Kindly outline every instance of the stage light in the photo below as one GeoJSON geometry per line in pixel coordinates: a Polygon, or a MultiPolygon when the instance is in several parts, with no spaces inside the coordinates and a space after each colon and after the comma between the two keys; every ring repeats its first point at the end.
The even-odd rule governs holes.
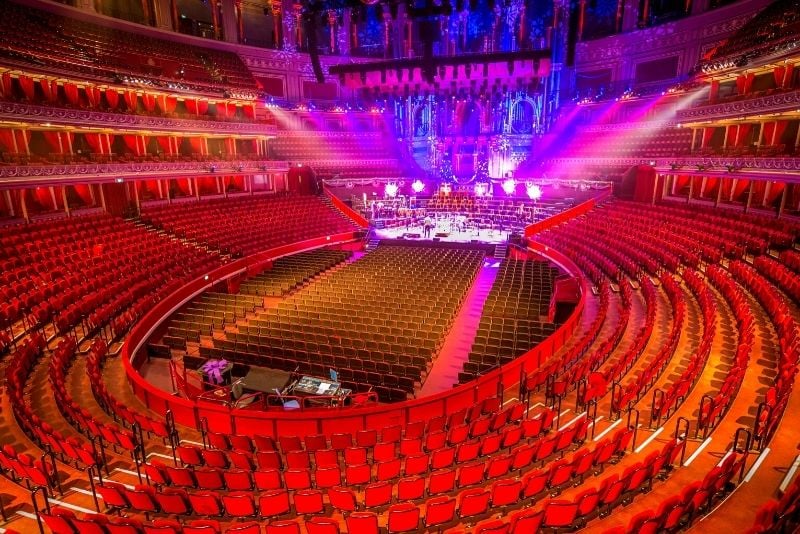
{"type": "Polygon", "coordinates": [[[452,189],[449,183],[443,183],[440,187],[441,194],[448,195],[451,193],[452,189]]]}
{"type": "Polygon", "coordinates": [[[395,183],[391,183],[391,182],[386,184],[384,190],[386,198],[387,197],[392,198],[396,197],[396,196],[398,192],[398,185],[395,183]]]}
{"type": "Polygon", "coordinates": [[[487,184],[483,183],[476,183],[474,187],[474,191],[476,196],[481,197],[485,196],[487,192],[487,184]]]}
{"type": "Polygon", "coordinates": [[[502,187],[504,191],[508,196],[512,196],[514,194],[516,186],[516,182],[511,177],[502,182],[502,187]]]}
{"type": "Polygon", "coordinates": [[[529,198],[535,201],[541,198],[542,194],[541,188],[536,184],[529,182],[526,185],[526,192],[529,198]]]}
{"type": "Polygon", "coordinates": [[[423,191],[425,186],[425,185],[421,180],[417,179],[411,185],[412,189],[415,193],[419,193],[423,191]]]}

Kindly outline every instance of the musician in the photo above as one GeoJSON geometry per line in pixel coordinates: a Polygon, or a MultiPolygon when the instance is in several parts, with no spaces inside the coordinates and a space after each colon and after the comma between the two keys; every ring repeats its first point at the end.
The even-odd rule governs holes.
{"type": "Polygon", "coordinates": [[[434,226],[434,222],[430,216],[426,216],[423,223],[423,234],[425,238],[429,238],[431,234],[431,232],[434,226]]]}

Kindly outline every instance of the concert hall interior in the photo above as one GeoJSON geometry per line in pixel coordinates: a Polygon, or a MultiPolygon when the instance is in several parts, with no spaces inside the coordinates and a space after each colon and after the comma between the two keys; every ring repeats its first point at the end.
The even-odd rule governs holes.
{"type": "Polygon", "coordinates": [[[791,533],[800,530],[800,396],[794,389],[800,355],[800,0],[4,0],[0,2],[0,421],[0,534],[353,534],[718,533],[791,533]]]}

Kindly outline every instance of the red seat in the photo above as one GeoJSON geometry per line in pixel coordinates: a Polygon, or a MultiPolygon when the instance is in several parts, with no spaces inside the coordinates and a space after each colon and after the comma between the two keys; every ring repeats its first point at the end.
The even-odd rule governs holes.
{"type": "Polygon", "coordinates": [[[300,526],[296,520],[283,520],[281,521],[277,521],[267,524],[265,534],[301,534],[300,526]]]}
{"type": "MultiPolygon", "coordinates": [[[[384,481],[380,481],[367,485],[364,491],[364,504],[365,508],[370,509],[387,505],[391,503],[393,490],[392,485],[384,481]]],[[[424,487],[424,480],[423,482],[423,489],[424,487]]]]}
{"type": "Polygon", "coordinates": [[[256,517],[256,508],[251,493],[242,491],[237,491],[222,495],[222,501],[227,515],[233,517],[237,518],[256,517]]]}
{"type": "Polygon", "coordinates": [[[295,510],[298,515],[308,515],[322,513],[324,508],[323,495],[322,491],[315,489],[305,489],[294,492],[294,504],[295,510]]]}
{"type": "Polygon", "coordinates": [[[260,524],[256,522],[246,522],[244,523],[236,524],[233,526],[229,527],[225,530],[225,534],[262,534],[262,529],[260,524]]]}
{"type": "MultiPolygon", "coordinates": [[[[357,507],[357,500],[354,492],[348,488],[338,487],[332,487],[328,489],[328,496],[329,502],[333,508],[341,511],[348,512],[356,511],[357,507]]],[[[369,508],[372,507],[368,504],[364,505],[369,508]]],[[[369,485],[366,490],[369,491],[369,485]]]]}
{"type": "Polygon", "coordinates": [[[202,516],[218,517],[223,515],[223,510],[219,495],[215,492],[197,492],[189,494],[189,502],[195,514],[202,516]]]}
{"type": "Polygon", "coordinates": [[[308,533],[309,534],[340,534],[339,522],[330,518],[318,516],[315,516],[304,522],[308,533]]]}
{"type": "Polygon", "coordinates": [[[417,531],[420,517],[420,510],[415,504],[406,502],[393,505],[389,508],[387,525],[389,534],[397,532],[408,532],[417,531]]]}
{"type": "Polygon", "coordinates": [[[444,496],[430,498],[426,503],[425,522],[425,527],[428,528],[445,524],[454,520],[456,504],[456,500],[452,498],[444,496]]]}
{"type": "Polygon", "coordinates": [[[378,517],[374,512],[353,512],[346,518],[347,530],[348,534],[352,533],[365,534],[379,534],[378,517]]]}
{"type": "Polygon", "coordinates": [[[277,489],[263,492],[259,496],[259,507],[260,517],[267,518],[283,515],[288,513],[290,509],[290,505],[288,491],[281,489],[277,489]]]}
{"type": "Polygon", "coordinates": [[[341,482],[341,473],[340,469],[338,465],[331,467],[321,467],[315,470],[314,476],[317,488],[323,489],[339,485],[341,482]]]}
{"type": "Polygon", "coordinates": [[[462,491],[458,496],[459,505],[458,508],[460,518],[465,518],[485,514],[488,510],[491,493],[487,490],[480,488],[474,488],[462,491]]]}
{"type": "Polygon", "coordinates": [[[565,500],[553,500],[545,503],[544,508],[544,518],[542,524],[543,528],[571,528],[576,520],[578,509],[578,504],[574,502],[565,500]]]}

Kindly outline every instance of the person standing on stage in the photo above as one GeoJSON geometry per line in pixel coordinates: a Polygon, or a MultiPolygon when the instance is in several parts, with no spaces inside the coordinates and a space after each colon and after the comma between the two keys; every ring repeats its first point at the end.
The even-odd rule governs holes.
{"type": "Polygon", "coordinates": [[[425,238],[429,238],[431,234],[431,231],[434,225],[433,221],[430,216],[426,216],[424,220],[423,227],[423,233],[425,238]]]}

